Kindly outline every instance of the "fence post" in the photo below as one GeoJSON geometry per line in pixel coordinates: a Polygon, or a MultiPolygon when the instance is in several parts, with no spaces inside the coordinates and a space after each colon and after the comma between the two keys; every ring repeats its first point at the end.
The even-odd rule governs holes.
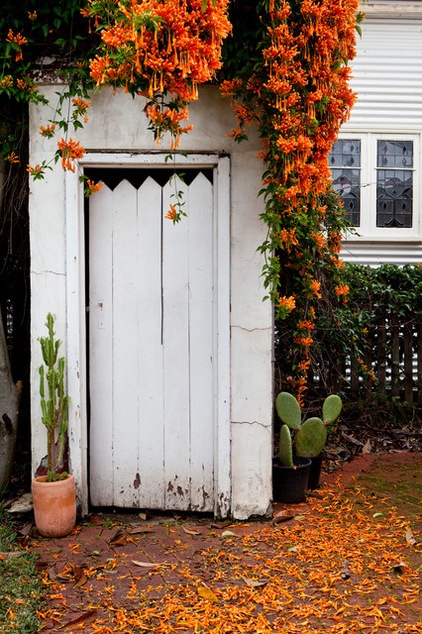
{"type": "Polygon", "coordinates": [[[422,405],[422,314],[418,318],[416,327],[417,333],[417,401],[418,405],[422,405]]]}

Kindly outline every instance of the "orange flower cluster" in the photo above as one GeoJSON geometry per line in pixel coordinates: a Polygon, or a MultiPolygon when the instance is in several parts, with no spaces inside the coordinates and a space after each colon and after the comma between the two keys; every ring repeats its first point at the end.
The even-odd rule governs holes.
{"type": "Polygon", "coordinates": [[[87,110],[92,101],[86,101],[81,98],[82,97],[72,98],[72,103],[74,107],[72,117],[74,120],[80,118],[78,117],[82,116],[85,124],[88,122],[87,110]]]}
{"type": "Polygon", "coordinates": [[[48,138],[52,138],[54,136],[56,125],[57,124],[53,123],[45,126],[40,125],[40,132],[41,136],[48,138]]]}
{"type": "Polygon", "coordinates": [[[27,39],[19,33],[15,34],[12,29],[9,29],[6,41],[16,46],[15,62],[22,60],[23,56],[21,47],[27,43],[27,39]]]}
{"type": "Polygon", "coordinates": [[[138,94],[146,97],[154,103],[153,107],[147,107],[147,112],[158,141],[167,129],[175,139],[174,144],[178,142],[181,133],[187,131],[180,126],[180,120],[172,120],[173,112],[180,110],[186,114],[186,104],[198,98],[198,84],[211,80],[221,65],[221,48],[223,40],[232,31],[227,16],[228,0],[133,0],[129,3],[101,0],[89,0],[87,8],[81,12],[100,26],[103,54],[95,56],[90,65],[91,74],[98,87],[104,85],[123,88],[132,94],[138,94]],[[161,99],[163,95],[171,95],[172,108],[162,107],[161,99]]]}
{"type": "Polygon", "coordinates": [[[181,122],[188,119],[188,108],[184,105],[180,110],[168,108],[162,109],[157,103],[149,102],[145,108],[145,112],[151,123],[157,143],[159,143],[163,135],[166,131],[170,132],[172,141],[171,144],[171,150],[179,145],[181,133],[182,134],[192,130],[193,126],[182,126],[181,122]]]}
{"type": "Polygon", "coordinates": [[[102,187],[104,183],[101,181],[97,183],[96,183],[90,179],[86,179],[86,186],[84,190],[84,194],[87,198],[88,197],[99,191],[102,187]]]}
{"type": "Polygon", "coordinates": [[[6,156],[6,161],[10,162],[11,163],[19,163],[19,156],[13,151],[6,156]]]}
{"type": "Polygon", "coordinates": [[[63,138],[57,143],[58,149],[58,156],[60,156],[63,169],[68,170],[75,172],[76,167],[74,161],[76,159],[82,158],[85,154],[85,149],[81,146],[79,142],[75,141],[71,138],[67,140],[63,138]]]}
{"type": "Polygon", "coordinates": [[[346,303],[347,301],[347,296],[349,292],[349,286],[346,284],[340,284],[334,288],[336,295],[340,297],[343,297],[343,302],[346,303]]]}
{"type": "Polygon", "coordinates": [[[287,317],[287,315],[291,313],[295,308],[296,307],[296,303],[294,297],[290,296],[290,297],[283,296],[279,298],[278,310],[282,313],[283,317],[287,317]]]}

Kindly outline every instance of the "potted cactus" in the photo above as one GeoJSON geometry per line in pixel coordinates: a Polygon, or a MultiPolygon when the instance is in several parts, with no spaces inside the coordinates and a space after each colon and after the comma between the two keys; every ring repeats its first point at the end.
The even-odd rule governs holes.
{"type": "Polygon", "coordinates": [[[318,486],[321,467],[322,453],[325,446],[328,434],[340,414],[342,407],[341,398],[337,395],[330,395],[324,401],[322,409],[322,418],[314,417],[302,421],[302,415],[300,406],[296,398],[288,392],[281,392],[276,399],[276,408],[279,418],[287,429],[280,436],[280,444],[289,445],[287,435],[289,431],[290,445],[292,445],[290,430],[293,430],[294,436],[293,446],[291,450],[298,457],[311,459],[312,466],[310,471],[309,488],[314,488],[318,486]]]}
{"type": "Polygon", "coordinates": [[[65,373],[66,365],[65,358],[58,355],[61,341],[55,338],[54,325],[54,317],[49,312],[46,320],[47,336],[39,338],[44,363],[39,367],[40,383],[40,397],[42,417],[42,421],[47,430],[47,474],[35,477],[32,482],[32,487],[35,523],[41,535],[48,537],[61,537],[70,533],[74,526],[76,519],[76,499],[74,478],[63,469],[63,456],[67,440],[69,396],[65,395],[65,373]]]}
{"type": "Polygon", "coordinates": [[[309,474],[311,466],[311,459],[307,457],[295,456],[293,453],[293,447],[292,438],[289,426],[284,423],[280,429],[279,448],[277,457],[273,460],[273,499],[278,502],[297,503],[305,502],[308,488],[309,474]]]}

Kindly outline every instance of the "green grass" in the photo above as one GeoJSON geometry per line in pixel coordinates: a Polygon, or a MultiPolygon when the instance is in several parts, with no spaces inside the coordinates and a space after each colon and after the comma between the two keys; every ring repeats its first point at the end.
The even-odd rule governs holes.
{"type": "Polygon", "coordinates": [[[17,634],[33,634],[39,630],[39,621],[37,615],[37,611],[41,606],[43,591],[42,584],[35,563],[35,557],[18,545],[12,523],[0,506],[0,629],[0,633],[17,634]],[[8,558],[6,553],[20,553],[8,558]]]}

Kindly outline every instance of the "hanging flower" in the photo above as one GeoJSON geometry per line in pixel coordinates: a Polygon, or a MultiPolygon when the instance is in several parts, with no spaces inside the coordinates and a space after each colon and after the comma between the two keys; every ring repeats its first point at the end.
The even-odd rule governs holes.
{"type": "Polygon", "coordinates": [[[81,146],[79,142],[75,141],[71,138],[67,139],[62,138],[58,143],[57,157],[61,157],[61,161],[63,169],[68,170],[75,172],[76,168],[74,161],[76,159],[82,158],[85,154],[85,149],[81,146]]]}
{"type": "Polygon", "coordinates": [[[146,97],[149,101],[146,112],[158,143],[166,131],[171,132],[173,146],[177,146],[181,134],[192,128],[181,124],[182,120],[187,118],[187,104],[198,98],[198,85],[213,79],[217,70],[221,67],[221,48],[224,38],[230,33],[231,27],[227,17],[228,0],[135,0],[124,4],[116,0],[89,0],[87,9],[83,9],[83,14],[93,20],[100,30],[102,40],[101,51],[90,63],[91,76],[99,86],[108,85],[146,97]]]}
{"type": "MultiPolygon", "coordinates": [[[[261,217],[268,226],[268,237],[259,250],[271,256],[267,259],[264,271],[265,284],[275,305],[277,318],[286,322],[286,332],[291,338],[285,355],[291,361],[285,375],[301,400],[306,390],[310,349],[315,340],[309,334],[316,325],[321,306],[347,301],[347,288],[342,278],[342,264],[337,255],[341,248],[342,228],[346,226],[344,214],[332,189],[328,157],[341,125],[348,117],[356,96],[348,85],[351,73],[346,63],[355,55],[355,27],[359,19],[359,0],[269,0],[259,16],[266,28],[262,48],[262,60],[257,59],[249,66],[250,74],[242,69],[239,76],[223,83],[222,94],[233,102],[240,131],[248,122],[257,121],[263,144],[261,156],[265,163],[264,190],[265,210],[261,217]],[[286,310],[284,297],[295,297],[295,312],[286,310]]],[[[231,133],[235,140],[243,138],[244,133],[231,133]]]]}

